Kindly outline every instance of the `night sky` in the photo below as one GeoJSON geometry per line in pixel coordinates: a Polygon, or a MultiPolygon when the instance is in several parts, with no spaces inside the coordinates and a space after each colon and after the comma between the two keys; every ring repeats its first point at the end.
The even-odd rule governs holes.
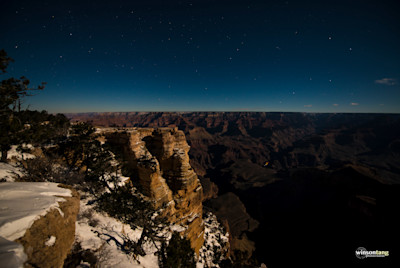
{"type": "Polygon", "coordinates": [[[223,0],[179,1],[84,1],[2,1],[0,3],[0,44],[15,61],[1,78],[26,75],[34,85],[47,81],[47,87],[36,96],[29,98],[30,109],[45,109],[51,112],[130,111],[288,111],[311,112],[400,112],[400,1],[323,1],[227,1],[223,0]]]}

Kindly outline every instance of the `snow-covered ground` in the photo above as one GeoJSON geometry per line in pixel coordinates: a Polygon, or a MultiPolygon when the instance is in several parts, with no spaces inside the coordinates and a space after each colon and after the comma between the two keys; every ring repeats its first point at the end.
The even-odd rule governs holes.
{"type": "MultiPolygon", "coordinates": [[[[58,187],[57,183],[37,182],[4,182],[0,184],[0,262],[3,267],[21,267],[26,258],[21,245],[13,242],[24,235],[26,231],[33,223],[36,220],[47,213],[50,209],[55,208],[59,209],[59,202],[66,201],[61,196],[71,196],[71,191],[67,189],[58,187]]],[[[61,210],[58,211],[62,214],[61,210]]]]}
{"type": "MultiPolygon", "coordinates": [[[[21,267],[26,258],[21,245],[12,241],[23,236],[25,232],[40,215],[44,215],[49,209],[58,207],[58,202],[65,199],[56,196],[70,196],[70,191],[66,189],[57,187],[57,183],[33,183],[13,182],[17,174],[22,177],[23,172],[12,163],[0,163],[0,180],[8,181],[0,184],[0,267],[21,267]]],[[[124,224],[116,219],[95,211],[91,194],[81,192],[80,210],[76,224],[75,244],[80,244],[82,250],[89,250],[97,257],[97,267],[134,267],[155,268],[159,267],[158,263],[157,248],[150,242],[144,243],[145,256],[133,256],[123,251],[122,245],[127,238],[133,241],[137,241],[141,235],[143,229],[132,230],[128,224],[124,224]]],[[[197,261],[197,268],[210,267],[219,267],[217,263],[225,256],[229,246],[229,237],[217,220],[216,216],[209,212],[205,215],[204,222],[205,229],[204,234],[205,241],[197,261]]],[[[26,153],[22,154],[16,150],[16,145],[8,153],[8,159],[22,159],[33,158],[33,155],[26,153]]],[[[172,236],[172,231],[182,231],[185,227],[174,225],[170,225],[163,230],[162,235],[168,239],[172,236]]],[[[129,178],[118,175],[118,185],[124,184],[129,178]]],[[[55,243],[57,237],[50,237],[46,243],[50,246],[55,243]]],[[[88,263],[82,262],[80,267],[88,267],[88,263]]],[[[114,189],[114,184],[109,186],[114,189]]]]}
{"type": "MultiPolygon", "coordinates": [[[[130,226],[104,214],[95,211],[94,206],[91,202],[92,198],[88,194],[88,198],[82,199],[80,205],[80,210],[76,224],[76,239],[75,243],[80,243],[83,250],[89,250],[95,253],[98,259],[98,267],[134,267],[155,268],[159,267],[158,263],[157,248],[150,242],[146,243],[144,247],[146,255],[134,257],[126,254],[121,247],[125,238],[129,238],[133,241],[137,241],[141,235],[142,229],[132,230],[130,226]]],[[[219,224],[215,215],[209,212],[204,220],[205,226],[205,242],[203,246],[200,250],[200,256],[197,264],[197,268],[208,267],[220,267],[215,263],[221,259],[215,260],[216,253],[221,252],[220,256],[224,256],[228,248],[226,244],[229,240],[228,235],[219,224]]],[[[163,231],[163,235],[170,238],[173,232],[178,226],[172,225],[163,231]]],[[[86,195],[85,193],[81,193],[82,197],[86,195]]]]}
{"type": "Polygon", "coordinates": [[[219,267],[218,262],[224,259],[229,249],[229,233],[225,233],[223,228],[218,221],[216,216],[209,211],[205,216],[203,220],[205,225],[204,238],[204,243],[200,250],[200,256],[199,261],[197,264],[197,268],[204,267],[219,267]]]}
{"type": "MultiPolygon", "coordinates": [[[[98,260],[97,267],[158,267],[158,257],[154,254],[158,250],[150,243],[146,243],[145,248],[146,256],[137,256],[136,260],[133,256],[128,255],[122,250],[121,246],[126,238],[136,241],[140,238],[143,229],[132,230],[128,224],[124,224],[117,220],[102,213],[96,212],[93,204],[89,204],[92,198],[90,197],[81,200],[80,206],[80,210],[76,224],[76,239],[75,243],[80,243],[83,250],[89,250],[95,253],[98,260]]],[[[81,193],[83,197],[86,194],[81,193]]]]}
{"type": "Polygon", "coordinates": [[[23,172],[17,167],[13,164],[0,162],[0,181],[3,180],[7,181],[8,182],[13,182],[18,175],[21,176],[23,175],[23,172]]]}
{"type": "MultiPolygon", "coordinates": [[[[17,150],[18,146],[14,145],[12,145],[10,150],[8,152],[7,158],[9,161],[8,163],[0,162],[0,181],[4,181],[11,182],[15,181],[15,178],[23,175],[23,171],[19,168],[16,165],[14,160],[30,159],[35,158],[35,156],[29,153],[22,153],[17,150]]],[[[24,148],[31,150],[33,146],[29,144],[28,145],[24,145],[24,148]]]]}
{"type": "MultiPolygon", "coordinates": [[[[10,150],[8,151],[7,158],[8,159],[29,159],[35,158],[36,157],[32,154],[28,153],[22,153],[17,150],[18,146],[16,145],[12,145],[10,150]]],[[[24,144],[23,147],[24,149],[31,150],[33,149],[33,146],[30,144],[24,144]]]]}

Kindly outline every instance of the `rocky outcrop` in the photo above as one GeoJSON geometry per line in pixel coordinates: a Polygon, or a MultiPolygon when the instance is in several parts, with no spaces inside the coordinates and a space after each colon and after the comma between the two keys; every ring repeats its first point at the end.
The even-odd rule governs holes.
{"type": "MultiPolygon", "coordinates": [[[[322,256],[330,250],[334,251],[345,245],[356,245],[365,240],[365,232],[372,244],[396,245],[397,241],[391,238],[399,224],[392,211],[398,211],[400,172],[399,168],[400,146],[400,115],[396,114],[284,113],[224,113],[201,112],[195,113],[160,113],[149,113],[90,114],[74,116],[74,120],[92,121],[94,125],[126,124],[126,126],[157,127],[174,125],[185,131],[190,146],[191,164],[197,174],[208,178],[218,186],[220,195],[230,191],[236,194],[244,204],[248,213],[260,222],[260,226],[252,232],[245,232],[256,245],[255,257],[271,266],[288,266],[293,257],[302,264],[310,264],[309,252],[313,251],[313,256],[322,256]],[[287,245],[297,250],[287,259],[287,245]],[[310,243],[313,247],[304,247],[304,240],[310,243]],[[271,163],[267,166],[263,165],[267,161],[271,163]],[[345,168],[350,165],[353,170],[345,168]]],[[[226,222],[233,227],[245,226],[231,216],[226,222]]],[[[339,259],[344,263],[352,260],[355,255],[340,255],[339,259]]],[[[214,205],[215,210],[225,209],[226,202],[219,202],[214,205]]],[[[229,233],[237,233],[234,228],[229,233]]]]}
{"type": "Polygon", "coordinates": [[[58,203],[63,214],[60,213],[58,209],[52,209],[46,215],[35,221],[33,225],[28,229],[23,237],[16,241],[23,245],[28,258],[25,267],[63,267],[64,261],[71,249],[75,236],[75,223],[77,215],[79,211],[79,194],[74,190],[71,187],[72,197],[63,197],[66,201],[58,203]]]}
{"type": "Polygon", "coordinates": [[[209,179],[211,178],[206,177],[202,177],[200,176],[199,178],[202,186],[203,188],[203,202],[210,199],[217,198],[218,196],[218,186],[209,179]]]}
{"type": "Polygon", "coordinates": [[[162,208],[165,215],[171,224],[179,225],[183,227],[182,234],[190,240],[192,248],[198,253],[198,252],[204,241],[204,226],[202,218],[202,194],[203,190],[199,180],[196,174],[190,165],[188,153],[190,147],[187,143],[184,133],[176,128],[149,128],[145,129],[137,128],[120,131],[105,131],[107,142],[112,144],[119,149],[123,154],[128,168],[128,172],[132,180],[137,180],[141,187],[142,193],[153,202],[154,206],[158,209],[162,208]]]}
{"type": "Polygon", "coordinates": [[[215,214],[222,222],[227,230],[229,230],[230,236],[230,242],[231,252],[234,252],[235,250],[239,250],[245,254],[249,259],[255,249],[254,242],[249,240],[247,237],[246,232],[251,232],[255,230],[258,226],[259,222],[254,219],[248,214],[244,205],[237,195],[231,192],[227,193],[222,195],[215,199],[208,200],[208,206],[213,210],[215,214]]]}
{"type": "Polygon", "coordinates": [[[70,251],[75,238],[75,223],[79,208],[79,194],[72,188],[65,186],[58,186],[54,183],[29,183],[14,183],[7,185],[4,182],[2,189],[3,193],[0,199],[4,212],[1,218],[8,217],[4,224],[0,224],[0,235],[9,240],[13,240],[23,246],[24,256],[24,267],[63,267],[64,261],[70,251]],[[60,187],[69,189],[60,189],[60,187]]]}

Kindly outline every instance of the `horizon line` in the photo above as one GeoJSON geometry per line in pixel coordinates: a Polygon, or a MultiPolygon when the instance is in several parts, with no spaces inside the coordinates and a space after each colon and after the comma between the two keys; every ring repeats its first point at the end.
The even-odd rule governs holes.
{"type": "Polygon", "coordinates": [[[114,113],[178,113],[176,114],[183,113],[181,114],[188,113],[291,113],[314,114],[381,114],[400,115],[400,112],[315,112],[293,111],[265,111],[243,110],[229,110],[225,111],[201,110],[176,111],[154,111],[148,110],[150,111],[104,111],[100,112],[96,111],[84,112],[64,112],[50,113],[53,114],[62,114],[66,115],[71,114],[91,114],[114,113]]]}

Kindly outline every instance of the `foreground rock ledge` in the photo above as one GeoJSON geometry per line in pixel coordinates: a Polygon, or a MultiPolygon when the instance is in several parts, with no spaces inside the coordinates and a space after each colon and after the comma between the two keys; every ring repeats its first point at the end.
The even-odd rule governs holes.
{"type": "Polygon", "coordinates": [[[0,256],[2,263],[8,263],[7,267],[19,267],[18,261],[25,261],[24,267],[62,267],[65,259],[69,252],[73,243],[75,235],[75,223],[79,208],[79,194],[72,188],[54,183],[22,183],[17,182],[13,183],[0,183],[0,202],[1,208],[0,236],[11,243],[14,241],[22,245],[26,256],[15,256],[9,255],[10,251],[5,248],[1,249],[0,256]]]}

